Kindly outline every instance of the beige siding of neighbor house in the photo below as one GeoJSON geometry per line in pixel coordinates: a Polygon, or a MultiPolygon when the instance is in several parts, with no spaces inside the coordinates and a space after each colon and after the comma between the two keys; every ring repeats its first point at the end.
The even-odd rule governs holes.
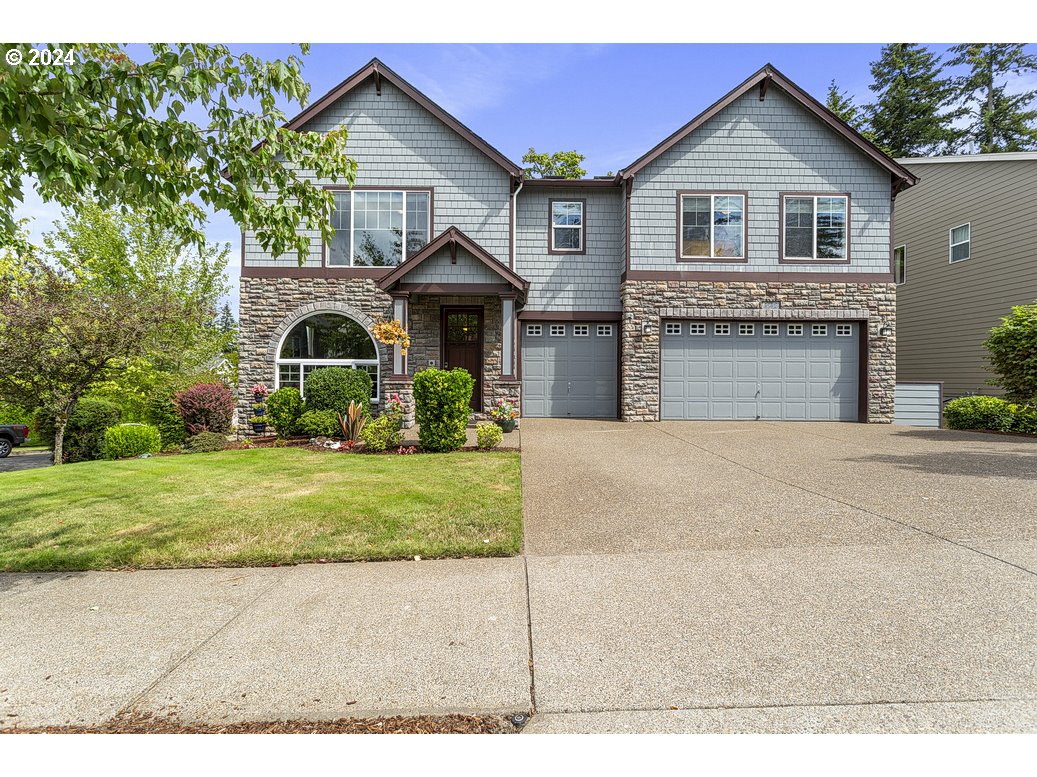
{"type": "Polygon", "coordinates": [[[1029,159],[926,163],[898,160],[920,178],[919,184],[899,195],[895,203],[893,247],[906,245],[906,282],[897,288],[897,375],[899,381],[944,381],[944,397],[955,397],[969,392],[997,394],[1000,390],[986,383],[991,379],[983,343],[992,327],[1016,305],[1037,301],[1037,155],[1029,159]],[[950,264],[949,230],[971,222],[971,258],[950,264]]]}

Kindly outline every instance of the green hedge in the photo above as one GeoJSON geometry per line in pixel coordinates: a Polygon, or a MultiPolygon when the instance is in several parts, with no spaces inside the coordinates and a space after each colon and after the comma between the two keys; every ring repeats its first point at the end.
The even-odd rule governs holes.
{"type": "Polygon", "coordinates": [[[504,433],[500,426],[494,423],[482,423],[477,425],[476,433],[477,435],[477,446],[481,449],[490,449],[499,445],[503,440],[504,433]]]}
{"type": "Polygon", "coordinates": [[[382,452],[390,448],[397,448],[402,442],[403,434],[399,427],[400,423],[400,414],[386,413],[372,421],[368,421],[361,432],[360,438],[364,444],[364,451],[382,452]]]}
{"type": "Polygon", "coordinates": [[[297,433],[298,420],[304,411],[304,404],[299,391],[293,387],[284,387],[270,394],[267,400],[267,414],[274,426],[278,437],[283,439],[297,433]]]}
{"type": "Polygon", "coordinates": [[[214,432],[202,432],[186,439],[183,448],[184,453],[190,454],[221,451],[226,448],[226,437],[222,434],[214,432]]]}
{"type": "MultiPolygon", "coordinates": [[[[121,422],[122,410],[118,405],[107,400],[90,397],[83,397],[75,404],[67,422],[63,442],[63,461],[70,463],[99,459],[103,457],[102,447],[105,430],[121,422]]],[[[35,427],[43,442],[53,449],[55,430],[53,415],[42,409],[36,416],[35,427]]]]}
{"type": "Polygon", "coordinates": [[[962,397],[948,402],[943,412],[947,426],[952,429],[967,430],[988,430],[1029,434],[1037,434],[1037,409],[1032,405],[1011,403],[999,397],[979,395],[962,397]]]}
{"type": "Polygon", "coordinates": [[[162,391],[149,398],[145,410],[145,417],[148,423],[154,426],[159,430],[164,450],[181,446],[188,435],[183,418],[178,414],[172,393],[167,391],[162,391]]]}
{"type": "Polygon", "coordinates": [[[159,431],[156,427],[146,424],[121,424],[108,428],[104,433],[102,447],[103,456],[107,459],[119,459],[130,458],[144,454],[151,454],[158,453],[162,447],[162,440],[159,431]]]}
{"type": "Polygon", "coordinates": [[[423,451],[438,452],[456,450],[464,446],[466,439],[465,431],[471,411],[470,404],[474,388],[474,379],[466,370],[458,368],[448,371],[432,368],[417,372],[413,381],[416,420],[419,425],[419,437],[423,451]]]}
{"type": "Polygon", "coordinates": [[[370,416],[370,401],[373,389],[373,384],[370,376],[365,370],[340,367],[323,367],[315,370],[308,375],[305,380],[306,411],[330,411],[345,415],[352,400],[364,409],[365,415],[370,416]]]}
{"type": "Polygon", "coordinates": [[[312,437],[321,437],[341,436],[341,428],[338,422],[338,417],[336,412],[332,410],[312,410],[304,413],[299,417],[297,424],[298,431],[305,435],[312,437]]]}

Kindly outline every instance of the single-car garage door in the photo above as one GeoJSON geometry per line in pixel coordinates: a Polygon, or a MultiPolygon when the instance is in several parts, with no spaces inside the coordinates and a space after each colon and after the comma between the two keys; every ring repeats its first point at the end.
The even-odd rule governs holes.
{"type": "Polygon", "coordinates": [[[592,417],[615,418],[617,414],[617,377],[618,323],[612,322],[522,322],[522,373],[523,415],[529,417],[592,417]]]}
{"type": "Polygon", "coordinates": [[[695,419],[833,420],[858,421],[859,324],[855,322],[761,322],[664,320],[661,353],[661,416],[664,420],[695,419]]]}

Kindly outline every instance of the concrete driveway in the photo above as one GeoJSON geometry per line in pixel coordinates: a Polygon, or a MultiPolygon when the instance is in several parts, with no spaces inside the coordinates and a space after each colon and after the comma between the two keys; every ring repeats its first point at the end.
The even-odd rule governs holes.
{"type": "Polygon", "coordinates": [[[15,449],[8,457],[0,460],[0,473],[52,466],[52,454],[48,451],[23,451],[15,449]]]}
{"type": "Polygon", "coordinates": [[[523,472],[535,696],[539,713],[533,731],[778,731],[1037,730],[1037,442],[1013,437],[849,424],[688,423],[635,424],[525,420],[523,472]]]}

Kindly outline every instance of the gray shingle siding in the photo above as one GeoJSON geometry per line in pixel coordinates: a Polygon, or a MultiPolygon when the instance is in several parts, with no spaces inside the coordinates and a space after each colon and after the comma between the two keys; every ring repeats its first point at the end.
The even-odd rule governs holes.
{"type": "Polygon", "coordinates": [[[621,189],[584,189],[538,188],[530,186],[523,189],[518,196],[516,228],[516,272],[531,283],[524,308],[531,310],[558,311],[619,311],[621,307],[619,292],[619,280],[624,267],[623,238],[625,233],[622,208],[623,198],[621,189]],[[548,200],[567,198],[586,200],[585,223],[586,254],[548,254],[548,200]]]}
{"type": "Polygon", "coordinates": [[[631,204],[631,270],[811,272],[885,273],[890,271],[890,175],[778,88],[771,88],[761,103],[755,90],[741,97],[636,174],[631,204]],[[849,192],[851,196],[851,264],[779,265],[779,191],[849,192]],[[677,218],[676,191],[681,190],[748,190],[748,263],[733,264],[676,262],[677,218]]]}
{"type": "Polygon", "coordinates": [[[500,276],[461,247],[457,247],[457,263],[452,265],[449,247],[444,247],[420,264],[401,279],[406,283],[456,283],[479,284],[500,284],[505,282],[500,276]]]}
{"type": "MultiPolygon", "coordinates": [[[[500,261],[507,264],[509,257],[509,200],[510,186],[508,173],[386,80],[382,81],[381,96],[376,95],[373,79],[369,79],[312,120],[303,129],[307,131],[328,131],[344,125],[349,129],[347,153],[358,162],[356,189],[369,186],[434,189],[433,237],[454,224],[500,261]]],[[[296,254],[275,258],[262,250],[251,233],[245,233],[245,265],[297,267],[296,254]]],[[[311,250],[305,266],[319,267],[321,263],[320,233],[310,232],[311,250]]]]}

